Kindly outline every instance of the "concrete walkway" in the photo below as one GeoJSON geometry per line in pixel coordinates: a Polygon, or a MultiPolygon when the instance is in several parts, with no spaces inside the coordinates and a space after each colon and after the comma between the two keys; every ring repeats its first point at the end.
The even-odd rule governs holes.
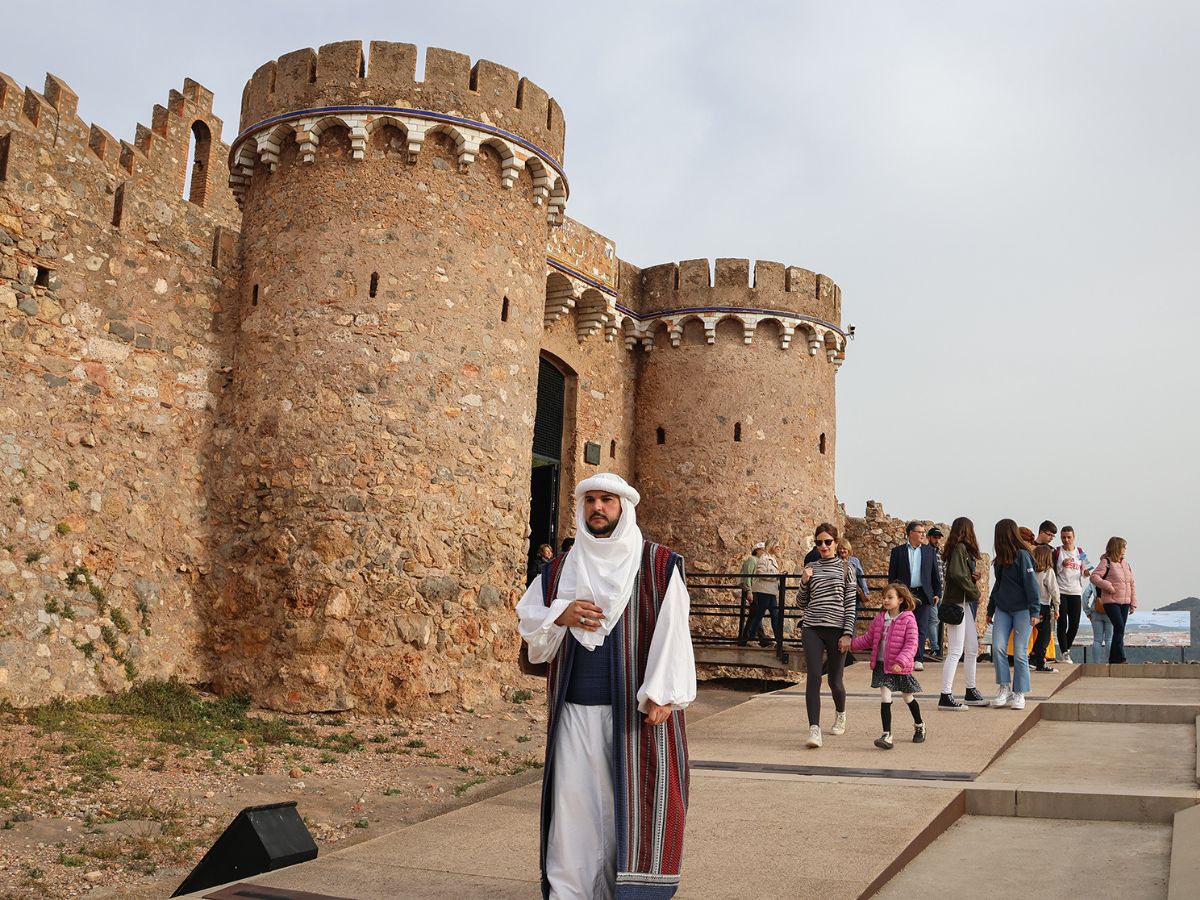
{"type": "MultiPolygon", "coordinates": [[[[1172,844],[1172,814],[1197,804],[1195,726],[1042,720],[1042,701],[1071,679],[1059,696],[1083,689],[1090,704],[1118,695],[1134,705],[1188,706],[1196,682],[1115,678],[1100,673],[1080,681],[1078,669],[1036,676],[1032,701],[1024,711],[980,709],[959,713],[938,713],[928,693],[921,700],[930,738],[922,745],[911,744],[911,718],[901,702],[894,705],[895,750],[881,752],[871,744],[880,731],[877,693],[870,691],[867,665],[847,669],[849,730],[817,751],[803,748],[807,725],[802,687],[754,697],[689,725],[693,771],[681,898],[806,898],[909,897],[962,885],[982,886],[996,869],[988,864],[996,841],[1013,849],[1046,845],[1051,812],[1070,823],[1054,832],[1084,851],[1112,838],[1129,876],[1129,885],[1106,882],[1093,894],[1165,898],[1172,844]],[[1123,794],[1134,811],[1143,803],[1144,818],[1112,823],[1099,801],[1113,791],[1123,794]],[[962,860],[978,856],[978,873],[962,860]],[[1051,800],[1030,803],[1049,791],[1051,800]]],[[[250,880],[257,886],[306,891],[355,900],[470,897],[529,898],[537,896],[537,823],[540,786],[535,783],[301,865],[250,880]]],[[[1056,893],[1037,870],[1014,865],[1006,883],[987,892],[993,896],[1056,893]]],[[[938,688],[940,665],[922,674],[926,688],[938,688]]],[[[980,683],[987,694],[992,668],[980,665],[980,683]]],[[[832,719],[832,702],[825,696],[825,726],[832,719]]],[[[1193,857],[1180,854],[1181,873],[1193,857]]]]}

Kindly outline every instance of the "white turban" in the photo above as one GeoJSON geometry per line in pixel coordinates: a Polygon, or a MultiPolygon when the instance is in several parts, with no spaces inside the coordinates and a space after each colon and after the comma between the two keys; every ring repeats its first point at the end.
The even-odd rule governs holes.
{"type": "Polygon", "coordinates": [[[577,641],[589,651],[601,645],[623,613],[628,603],[640,565],[643,551],[642,533],[637,524],[635,508],[640,500],[640,494],[621,477],[610,473],[600,473],[581,481],[576,488],[576,540],[563,564],[556,599],[589,600],[605,611],[599,629],[593,632],[577,627],[571,629],[577,641]],[[612,533],[606,537],[595,537],[587,527],[584,511],[584,495],[590,491],[605,491],[621,497],[621,516],[612,533]]]}

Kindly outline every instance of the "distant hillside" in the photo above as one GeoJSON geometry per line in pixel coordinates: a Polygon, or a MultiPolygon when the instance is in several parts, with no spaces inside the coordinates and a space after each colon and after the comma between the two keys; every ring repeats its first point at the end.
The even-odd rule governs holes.
{"type": "Polygon", "coordinates": [[[1159,608],[1162,611],[1189,611],[1195,613],[1200,612],[1200,598],[1194,597],[1188,597],[1183,599],[1159,608]]]}

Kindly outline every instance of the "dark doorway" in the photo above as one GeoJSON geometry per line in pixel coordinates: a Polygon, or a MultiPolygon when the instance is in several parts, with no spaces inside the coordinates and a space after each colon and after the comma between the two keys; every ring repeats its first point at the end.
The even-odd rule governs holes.
{"type": "Polygon", "coordinates": [[[558,551],[558,505],[562,453],[566,378],[560,370],[543,357],[539,362],[538,387],[532,454],[529,557],[528,576],[530,581],[536,575],[539,564],[536,558],[537,548],[544,543],[558,551]]]}

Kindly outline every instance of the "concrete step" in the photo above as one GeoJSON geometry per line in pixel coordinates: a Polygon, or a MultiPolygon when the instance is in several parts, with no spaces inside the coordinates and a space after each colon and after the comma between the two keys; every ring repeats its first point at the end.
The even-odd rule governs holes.
{"type": "Polygon", "coordinates": [[[1175,814],[1171,850],[1168,900],[1194,900],[1200,887],[1200,805],[1175,814]]]}
{"type": "Polygon", "coordinates": [[[1188,679],[1200,680],[1200,664],[1151,663],[1116,665],[1098,664],[1089,663],[1079,666],[1086,677],[1139,678],[1188,679]]]}
{"type": "MultiPolygon", "coordinates": [[[[1043,705],[1042,717],[1047,720],[1162,724],[1191,724],[1200,713],[1200,680],[1195,679],[1136,676],[1132,677],[1082,678],[1064,687],[1043,705]]],[[[1133,667],[1110,667],[1122,671],[1133,667]]]]}
{"type": "Polygon", "coordinates": [[[1120,897],[1156,900],[1168,897],[1168,879],[1172,864],[1172,829],[1170,824],[1101,821],[1091,822],[1041,818],[998,818],[967,815],[961,818],[873,896],[887,900],[910,900],[914,898],[964,894],[970,885],[993,897],[1120,897]],[[1002,857],[997,857],[997,848],[1003,848],[1002,857]],[[1068,861],[1057,865],[1052,860],[1068,861]]]}

